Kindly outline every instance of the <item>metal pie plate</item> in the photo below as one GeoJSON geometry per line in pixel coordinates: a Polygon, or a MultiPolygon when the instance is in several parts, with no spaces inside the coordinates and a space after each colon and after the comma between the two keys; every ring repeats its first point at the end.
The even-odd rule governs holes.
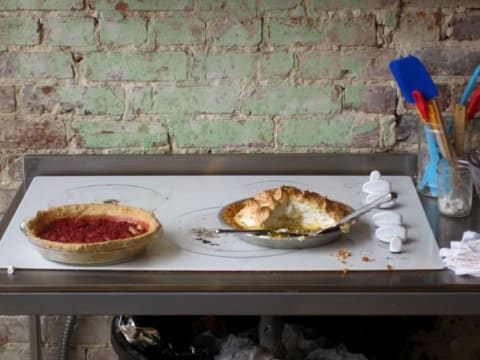
{"type": "MultiPolygon", "coordinates": [[[[244,241],[251,244],[263,247],[278,249],[298,249],[318,247],[332,242],[340,238],[343,233],[341,230],[334,231],[323,234],[308,236],[283,236],[257,235],[245,233],[238,233],[238,237],[244,241]]],[[[239,227],[233,226],[225,220],[224,213],[228,211],[233,211],[241,203],[245,200],[241,200],[227,205],[220,210],[219,215],[221,222],[227,226],[234,229],[240,229],[239,227]]],[[[337,201],[334,201],[343,205],[352,213],[353,208],[347,205],[337,201]]]]}
{"type": "Polygon", "coordinates": [[[51,241],[33,237],[27,232],[26,227],[27,222],[35,217],[24,219],[20,224],[20,228],[30,243],[45,259],[63,264],[72,265],[83,265],[88,266],[107,265],[111,265],[129,261],[144,253],[150,244],[159,239],[163,234],[163,227],[160,227],[157,231],[143,237],[127,243],[114,240],[109,242],[109,248],[103,247],[99,248],[95,246],[78,250],[72,250],[63,248],[53,247],[49,244],[51,241]]]}

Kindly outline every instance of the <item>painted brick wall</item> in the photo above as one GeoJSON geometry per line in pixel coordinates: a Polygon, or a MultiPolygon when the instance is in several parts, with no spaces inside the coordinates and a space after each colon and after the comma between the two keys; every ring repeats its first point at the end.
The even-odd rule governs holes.
{"type": "Polygon", "coordinates": [[[412,53],[423,60],[440,88],[442,110],[448,114],[480,58],[480,4],[478,0],[402,0],[245,0],[241,1],[225,0],[1,0],[0,6],[0,215],[4,211],[20,181],[19,157],[29,153],[68,154],[91,153],[166,153],[352,152],[415,151],[415,138],[411,136],[416,119],[402,115],[415,113],[402,100],[388,68],[389,60],[412,53]]]}
{"type": "MultiPolygon", "coordinates": [[[[0,0],[0,216],[4,212],[21,181],[21,156],[25,154],[197,153],[352,152],[415,151],[415,118],[413,109],[404,103],[388,69],[389,60],[412,53],[422,59],[440,88],[442,112],[449,113],[480,59],[480,0],[174,0],[0,0]]],[[[20,359],[20,353],[9,354],[10,342],[0,335],[0,357],[20,359]]],[[[100,358],[86,351],[80,350],[89,359],[100,358]]]]}

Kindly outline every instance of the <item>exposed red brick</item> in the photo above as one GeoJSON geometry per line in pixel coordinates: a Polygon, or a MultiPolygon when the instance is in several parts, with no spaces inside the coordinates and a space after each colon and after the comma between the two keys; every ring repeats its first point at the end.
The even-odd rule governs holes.
{"type": "Polygon", "coordinates": [[[393,34],[393,41],[396,43],[415,43],[434,42],[439,40],[440,34],[440,27],[437,23],[437,14],[431,12],[412,10],[403,11],[399,20],[399,25],[393,34]]]}
{"type": "Polygon", "coordinates": [[[23,113],[34,113],[39,114],[48,113],[52,113],[56,103],[58,103],[58,94],[54,87],[48,86],[46,87],[26,86],[21,89],[20,94],[19,107],[23,113]]]}
{"type": "Polygon", "coordinates": [[[120,2],[116,4],[115,9],[115,10],[120,11],[124,11],[128,10],[129,6],[128,3],[122,2],[120,2]]]}
{"type": "Polygon", "coordinates": [[[383,86],[376,86],[370,85],[362,87],[359,101],[350,96],[350,89],[346,89],[345,109],[359,110],[368,113],[387,113],[394,114],[397,100],[396,96],[397,92],[395,88],[383,86]]]}
{"type": "Polygon", "coordinates": [[[480,30],[479,32],[480,24],[480,15],[473,16],[454,16],[451,26],[452,27],[451,38],[461,41],[474,41],[480,39],[480,30]]]}
{"type": "Polygon", "coordinates": [[[366,133],[358,134],[352,136],[351,144],[350,146],[354,148],[370,148],[375,147],[379,145],[379,133],[378,129],[374,130],[366,133]]]}
{"type": "Polygon", "coordinates": [[[437,99],[438,100],[439,106],[441,111],[445,111],[449,109],[452,104],[452,95],[449,84],[438,84],[437,82],[437,89],[439,93],[439,95],[437,99]]]}
{"type": "Polygon", "coordinates": [[[475,50],[460,48],[434,47],[436,48],[427,48],[419,50],[414,54],[420,58],[431,75],[433,77],[437,75],[457,75],[470,76],[478,64],[480,64],[480,50],[475,50]]]}
{"type": "Polygon", "coordinates": [[[368,113],[394,113],[396,104],[396,91],[394,88],[382,86],[367,87],[361,96],[362,102],[360,109],[368,113]]]}
{"type": "Polygon", "coordinates": [[[50,86],[44,86],[46,87],[41,87],[40,89],[44,94],[48,94],[47,95],[52,93],[56,91],[54,87],[50,86]]]}
{"type": "Polygon", "coordinates": [[[46,120],[21,120],[13,119],[11,120],[2,120],[2,132],[0,136],[0,148],[7,149],[25,148],[30,149],[47,149],[62,148],[66,146],[66,136],[64,124],[59,120],[52,119],[46,120]]]}

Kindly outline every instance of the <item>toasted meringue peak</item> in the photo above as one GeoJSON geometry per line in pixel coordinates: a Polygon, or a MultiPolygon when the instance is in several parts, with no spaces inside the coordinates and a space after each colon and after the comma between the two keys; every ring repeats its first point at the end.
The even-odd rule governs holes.
{"type": "Polygon", "coordinates": [[[350,212],[349,208],[344,204],[330,200],[316,192],[304,191],[292,186],[282,186],[280,187],[266,190],[253,197],[235,204],[235,206],[223,212],[223,216],[225,221],[230,225],[236,228],[245,229],[266,229],[270,230],[287,229],[290,231],[305,232],[314,232],[327,227],[333,226],[342,218],[350,212]]]}

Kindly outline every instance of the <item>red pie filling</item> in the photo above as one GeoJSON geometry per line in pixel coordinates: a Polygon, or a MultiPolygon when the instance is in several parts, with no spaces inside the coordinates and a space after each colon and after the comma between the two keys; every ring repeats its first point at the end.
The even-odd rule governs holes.
{"type": "Polygon", "coordinates": [[[148,231],[148,225],[143,223],[127,219],[121,219],[109,216],[83,216],[75,218],[64,218],[53,221],[41,230],[38,234],[40,238],[58,242],[69,243],[94,243],[127,238],[143,234],[148,231]]]}

